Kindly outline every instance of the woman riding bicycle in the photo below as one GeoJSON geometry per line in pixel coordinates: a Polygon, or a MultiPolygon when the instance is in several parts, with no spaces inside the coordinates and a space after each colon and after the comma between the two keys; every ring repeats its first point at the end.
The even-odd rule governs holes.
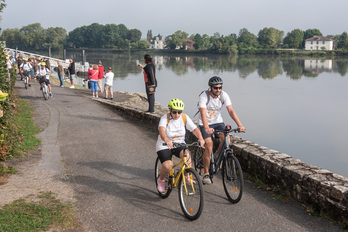
{"type": "MultiPolygon", "coordinates": [[[[204,141],[200,131],[190,118],[186,115],[181,112],[184,110],[184,103],[179,99],[175,98],[170,101],[168,105],[169,113],[162,116],[160,120],[158,128],[159,132],[158,139],[156,145],[156,151],[159,158],[162,164],[162,167],[160,171],[160,175],[157,181],[157,187],[159,192],[165,192],[165,178],[169,173],[172,167],[172,154],[182,159],[184,154],[183,147],[173,148],[173,142],[180,143],[185,143],[185,139],[186,129],[193,133],[198,139],[202,148],[204,145],[204,141]]],[[[186,149],[187,162],[190,167],[191,165],[191,160],[190,155],[188,150],[186,149]]]]}
{"type": "Polygon", "coordinates": [[[45,62],[41,62],[41,66],[40,67],[37,71],[36,73],[36,77],[39,77],[39,82],[41,87],[40,90],[42,87],[43,82],[45,82],[49,89],[49,95],[52,97],[51,87],[49,79],[49,75],[52,73],[50,71],[47,67],[46,69],[46,64],[45,62]]]}

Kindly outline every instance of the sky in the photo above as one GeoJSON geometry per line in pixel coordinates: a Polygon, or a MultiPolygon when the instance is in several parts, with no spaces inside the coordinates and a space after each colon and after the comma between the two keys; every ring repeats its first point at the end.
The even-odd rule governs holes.
{"type": "Polygon", "coordinates": [[[55,0],[5,0],[7,6],[3,11],[0,26],[3,30],[9,28],[19,28],[34,23],[41,23],[42,28],[57,27],[63,27],[69,32],[78,27],[95,23],[104,24],[123,24],[129,29],[139,29],[142,33],[142,38],[146,38],[147,30],[152,30],[152,34],[168,36],[179,30],[186,32],[190,35],[195,33],[213,35],[217,32],[224,36],[233,33],[238,34],[241,28],[245,28],[256,35],[262,29],[266,27],[273,27],[286,33],[296,29],[306,30],[315,28],[320,30],[324,36],[341,34],[345,31],[348,32],[348,0],[237,0],[177,0],[167,1],[149,0],[145,1],[135,0],[55,0]]]}

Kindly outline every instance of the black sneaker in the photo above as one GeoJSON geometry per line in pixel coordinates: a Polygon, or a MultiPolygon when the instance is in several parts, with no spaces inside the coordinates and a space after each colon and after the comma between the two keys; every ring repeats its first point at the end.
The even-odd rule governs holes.
{"type": "Polygon", "coordinates": [[[113,98],[110,98],[110,100],[113,100],[113,98]]]}
{"type": "Polygon", "coordinates": [[[29,87],[31,87],[31,84],[29,84],[29,87]]]}
{"type": "Polygon", "coordinates": [[[104,99],[108,99],[106,96],[104,99]]]}

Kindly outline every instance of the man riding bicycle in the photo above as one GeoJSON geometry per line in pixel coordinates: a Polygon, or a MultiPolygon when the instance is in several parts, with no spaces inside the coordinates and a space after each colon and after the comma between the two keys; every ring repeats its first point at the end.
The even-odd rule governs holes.
{"type": "Polygon", "coordinates": [[[20,66],[20,72],[21,76],[24,75],[24,76],[28,76],[28,83],[29,87],[31,87],[31,83],[30,85],[31,79],[31,70],[33,69],[32,65],[28,62],[28,58],[24,58],[24,64],[23,62],[20,66]]]}
{"type": "MultiPolygon", "coordinates": [[[[232,106],[230,98],[226,92],[222,91],[223,80],[219,76],[214,76],[209,79],[208,86],[209,84],[209,90],[204,91],[200,94],[199,99],[198,106],[200,114],[199,115],[199,124],[200,130],[205,141],[205,149],[203,157],[204,169],[203,184],[212,184],[209,175],[209,169],[212,151],[213,147],[213,143],[211,135],[214,133],[214,130],[222,130],[226,127],[221,116],[221,110],[223,105],[225,105],[230,116],[234,120],[238,127],[239,131],[244,131],[245,129],[239,119],[232,106]]],[[[224,140],[224,133],[219,133],[220,142],[224,140]]],[[[220,152],[222,146],[221,142],[216,153],[220,152]]]]}
{"type": "MultiPolygon", "coordinates": [[[[187,129],[193,133],[198,139],[201,147],[203,147],[204,141],[201,134],[199,130],[190,118],[186,115],[181,112],[184,110],[184,103],[180,99],[174,98],[168,104],[169,113],[162,116],[160,120],[158,128],[159,132],[158,139],[156,145],[156,151],[159,158],[162,164],[162,167],[160,171],[160,175],[157,181],[158,192],[165,192],[165,178],[169,173],[172,167],[172,160],[171,162],[172,154],[182,159],[184,154],[182,147],[178,148],[173,148],[173,142],[181,143],[185,143],[185,134],[187,129]]],[[[186,150],[187,162],[190,167],[191,161],[190,155],[188,150],[186,150]]]]}
{"type": "Polygon", "coordinates": [[[52,73],[50,71],[47,67],[46,69],[46,64],[45,62],[41,62],[41,66],[40,67],[37,71],[36,73],[36,77],[38,77],[41,88],[40,89],[41,91],[43,82],[45,82],[49,89],[49,95],[52,97],[51,87],[49,79],[49,75],[52,73]]]}

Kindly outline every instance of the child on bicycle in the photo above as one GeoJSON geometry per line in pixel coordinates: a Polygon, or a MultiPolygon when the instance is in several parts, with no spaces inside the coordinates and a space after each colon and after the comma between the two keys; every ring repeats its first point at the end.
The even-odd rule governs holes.
{"type": "MultiPolygon", "coordinates": [[[[160,120],[158,128],[159,132],[158,139],[156,145],[156,151],[159,158],[162,164],[162,167],[160,171],[160,175],[157,181],[157,187],[159,192],[165,192],[165,178],[169,173],[172,167],[172,160],[171,162],[172,154],[182,159],[184,154],[183,153],[183,148],[173,148],[173,142],[180,143],[185,143],[185,139],[186,129],[192,132],[198,139],[202,148],[204,144],[204,141],[200,131],[193,122],[188,116],[182,113],[184,109],[184,103],[180,99],[174,98],[168,104],[169,113],[162,116],[160,120]]],[[[188,165],[191,166],[191,160],[190,155],[188,150],[186,150],[187,160],[188,165]]]]}
{"type": "MultiPolygon", "coordinates": [[[[231,100],[226,92],[222,91],[223,80],[219,76],[214,76],[209,79],[208,86],[209,84],[209,90],[202,92],[199,97],[198,107],[200,112],[199,117],[199,127],[205,141],[205,149],[203,157],[204,169],[203,184],[212,184],[209,175],[209,169],[212,151],[213,147],[213,143],[211,135],[213,134],[215,129],[222,130],[226,127],[221,116],[221,110],[223,105],[225,105],[230,116],[234,120],[238,127],[239,131],[244,131],[245,129],[239,119],[232,106],[231,100]]],[[[224,140],[224,133],[219,133],[220,142],[224,140]]],[[[221,142],[217,151],[218,152],[221,150],[222,144],[221,142]]]]}
{"type": "Polygon", "coordinates": [[[46,64],[45,62],[41,62],[41,66],[40,67],[37,71],[36,73],[36,77],[39,77],[39,82],[41,87],[40,89],[41,91],[43,82],[45,82],[49,89],[49,95],[52,97],[51,87],[49,79],[49,75],[52,73],[50,71],[47,67],[46,69],[46,64]]]}

